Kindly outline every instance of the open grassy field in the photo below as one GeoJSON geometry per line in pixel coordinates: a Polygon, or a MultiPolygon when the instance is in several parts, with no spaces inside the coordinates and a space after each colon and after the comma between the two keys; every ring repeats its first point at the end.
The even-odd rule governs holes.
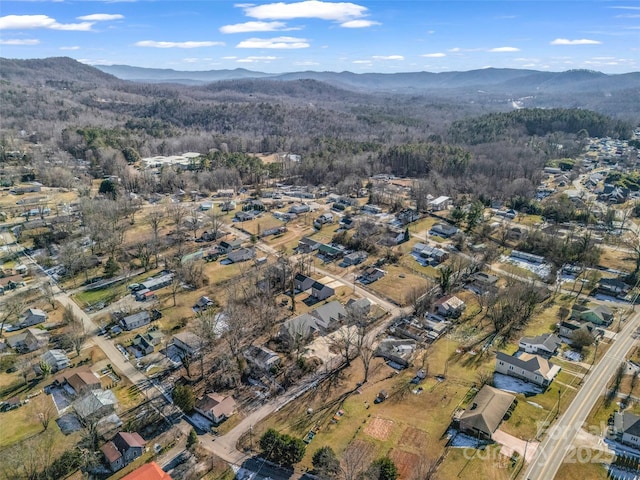
{"type": "Polygon", "coordinates": [[[576,461],[569,463],[563,463],[557,473],[555,479],[558,480],[605,480],[609,478],[605,464],[596,462],[589,462],[581,463],[576,461]]]}
{"type": "Polygon", "coordinates": [[[406,269],[395,265],[385,265],[384,269],[387,273],[383,278],[367,286],[367,288],[391,300],[400,305],[406,305],[411,302],[412,294],[416,289],[425,290],[428,283],[426,279],[416,274],[407,273],[406,269]]]}
{"type": "Polygon", "coordinates": [[[510,479],[514,472],[514,467],[509,458],[499,453],[501,445],[492,445],[481,450],[461,448],[451,448],[447,453],[446,458],[437,472],[437,478],[448,479],[477,479],[506,480],[510,479]]]}

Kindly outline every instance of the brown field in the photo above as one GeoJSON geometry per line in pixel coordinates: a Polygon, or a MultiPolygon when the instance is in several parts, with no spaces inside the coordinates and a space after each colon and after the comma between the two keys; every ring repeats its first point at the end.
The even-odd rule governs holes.
{"type": "Polygon", "coordinates": [[[394,426],[394,422],[390,420],[376,417],[364,428],[364,433],[372,437],[383,441],[388,439],[392,431],[394,426]]]}
{"type": "Polygon", "coordinates": [[[398,446],[407,446],[415,448],[419,448],[427,444],[428,440],[428,434],[424,431],[412,426],[408,426],[404,431],[401,437],[398,446]]]}
{"type": "Polygon", "coordinates": [[[391,452],[389,456],[397,466],[400,480],[404,480],[411,479],[416,468],[419,464],[421,460],[420,456],[416,454],[394,448],[391,452]]]}

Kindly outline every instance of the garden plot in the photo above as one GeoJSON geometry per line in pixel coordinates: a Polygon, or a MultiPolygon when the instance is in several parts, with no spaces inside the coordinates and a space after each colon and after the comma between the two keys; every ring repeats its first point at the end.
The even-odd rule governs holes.
{"type": "Polygon", "coordinates": [[[390,420],[377,417],[374,417],[370,422],[364,429],[364,433],[372,437],[383,441],[388,439],[392,431],[394,426],[394,422],[390,420]]]}
{"type": "Polygon", "coordinates": [[[498,373],[494,373],[493,382],[494,387],[504,391],[515,393],[519,393],[527,395],[535,395],[543,393],[545,389],[529,382],[498,373]]]}

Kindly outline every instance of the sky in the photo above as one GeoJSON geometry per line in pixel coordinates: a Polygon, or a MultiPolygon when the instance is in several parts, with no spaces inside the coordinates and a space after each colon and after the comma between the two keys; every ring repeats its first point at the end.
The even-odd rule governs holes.
{"type": "Polygon", "coordinates": [[[307,70],[364,72],[463,71],[492,67],[558,71],[586,69],[612,73],[640,71],[640,2],[633,0],[588,1],[516,0],[489,1],[479,0],[391,0],[342,2],[317,0],[238,3],[221,0],[180,1],[162,0],[51,1],[39,0],[7,1],[0,2],[0,56],[11,58],[36,58],[67,56],[92,65],[119,64],[180,70],[213,70],[243,68],[272,73],[307,70]]]}

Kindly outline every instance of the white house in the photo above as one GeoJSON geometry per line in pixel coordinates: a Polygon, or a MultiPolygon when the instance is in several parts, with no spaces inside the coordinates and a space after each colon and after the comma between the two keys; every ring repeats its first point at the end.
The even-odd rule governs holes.
{"type": "Polygon", "coordinates": [[[446,210],[451,205],[451,201],[450,197],[444,196],[440,196],[430,202],[429,204],[431,208],[433,211],[437,211],[446,210]]]}
{"type": "Polygon", "coordinates": [[[551,364],[548,360],[540,356],[527,353],[523,353],[518,357],[508,355],[502,352],[497,352],[495,372],[518,378],[545,387],[550,384],[561,369],[559,366],[551,364]]]}
{"type": "Polygon", "coordinates": [[[123,318],[120,322],[122,326],[125,330],[132,330],[149,324],[151,320],[148,311],[142,311],[123,318]]]}
{"type": "Polygon", "coordinates": [[[533,337],[522,337],[519,342],[519,348],[527,353],[534,354],[539,354],[545,356],[550,356],[554,355],[561,343],[560,339],[556,334],[548,333],[533,337]]]}
{"type": "Polygon", "coordinates": [[[445,317],[456,317],[460,315],[464,310],[466,306],[464,302],[456,296],[446,296],[437,300],[434,305],[437,313],[445,317]]]}
{"type": "Polygon", "coordinates": [[[51,368],[52,372],[58,371],[68,367],[70,362],[64,351],[59,349],[53,349],[45,352],[41,357],[42,361],[48,364],[51,368]]]}
{"type": "Polygon", "coordinates": [[[193,355],[197,354],[200,350],[203,342],[201,338],[193,333],[186,331],[174,335],[173,340],[173,344],[178,348],[188,354],[193,355]]]}
{"type": "Polygon", "coordinates": [[[236,409],[236,403],[232,396],[225,396],[215,393],[208,393],[197,400],[195,408],[196,411],[217,424],[225,420],[235,413],[236,409]]]}
{"type": "Polygon", "coordinates": [[[250,345],[245,349],[243,353],[248,362],[263,370],[268,370],[280,364],[280,358],[277,353],[263,346],[258,346],[250,345]]]}
{"type": "Polygon", "coordinates": [[[640,449],[640,416],[627,412],[615,413],[614,418],[614,433],[616,433],[621,442],[637,449],[640,449]]]}

